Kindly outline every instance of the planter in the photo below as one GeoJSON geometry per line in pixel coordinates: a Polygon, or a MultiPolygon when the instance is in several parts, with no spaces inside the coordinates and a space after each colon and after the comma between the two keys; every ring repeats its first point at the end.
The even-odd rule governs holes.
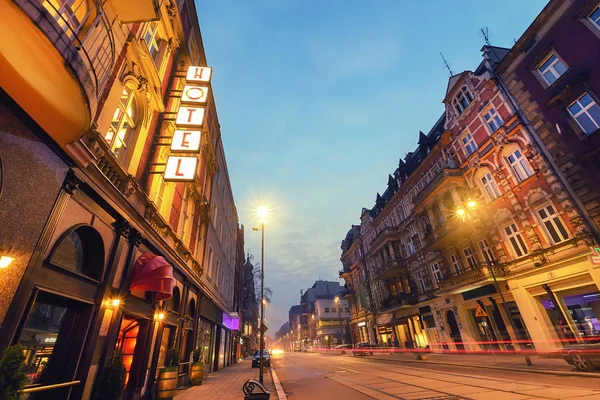
{"type": "Polygon", "coordinates": [[[177,386],[178,374],[178,367],[169,367],[171,368],[166,368],[160,371],[159,376],[157,380],[157,384],[156,395],[157,399],[171,399],[174,397],[177,386]]]}
{"type": "Polygon", "coordinates": [[[203,378],[204,374],[204,370],[203,363],[199,362],[198,363],[194,363],[192,364],[189,376],[191,384],[194,386],[201,385],[202,383],[203,378]]]}

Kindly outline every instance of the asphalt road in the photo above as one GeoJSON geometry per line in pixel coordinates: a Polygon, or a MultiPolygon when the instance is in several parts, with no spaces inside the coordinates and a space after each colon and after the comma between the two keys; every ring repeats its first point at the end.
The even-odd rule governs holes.
{"type": "Polygon", "coordinates": [[[452,400],[456,399],[493,400],[546,399],[567,399],[600,400],[600,378],[592,378],[491,370],[473,367],[463,367],[427,364],[417,366],[413,363],[374,360],[369,358],[349,355],[309,353],[286,353],[272,358],[273,364],[282,385],[290,400],[354,400],[373,399],[388,400],[403,399],[408,400],[419,399],[452,400]]]}

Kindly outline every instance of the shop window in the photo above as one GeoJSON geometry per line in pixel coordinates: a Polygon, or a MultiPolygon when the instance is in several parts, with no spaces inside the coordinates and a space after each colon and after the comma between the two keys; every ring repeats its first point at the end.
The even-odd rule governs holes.
{"type": "Polygon", "coordinates": [[[528,250],[522,237],[515,224],[511,223],[510,225],[504,227],[505,234],[508,241],[511,245],[512,249],[517,257],[521,257],[528,254],[528,250]]]}
{"type": "Polygon", "coordinates": [[[589,93],[584,93],[580,98],[567,107],[570,114],[577,123],[586,134],[590,135],[600,129],[600,108],[596,102],[592,98],[589,93]]]}
{"type": "Polygon", "coordinates": [[[522,182],[528,178],[533,175],[533,171],[529,163],[526,159],[522,154],[520,150],[517,149],[508,155],[507,159],[512,170],[514,175],[518,182],[522,182]]]}
{"type": "Polygon", "coordinates": [[[494,107],[490,107],[486,113],[485,111],[484,118],[489,128],[492,133],[496,132],[503,124],[503,120],[502,119],[494,107]]]}
{"type": "Polygon", "coordinates": [[[53,250],[49,259],[50,264],[74,270],[80,273],[88,276],[96,280],[101,280],[104,268],[104,244],[101,236],[95,229],[90,226],[79,226],[68,231],[61,237],[53,250]]]}
{"type": "Polygon", "coordinates": [[[137,320],[125,318],[122,320],[116,347],[117,349],[123,352],[123,362],[126,371],[125,380],[125,385],[126,387],[130,376],[131,368],[133,364],[134,357],[140,326],[137,320]]]}
{"type": "Polygon", "coordinates": [[[545,58],[537,69],[537,72],[546,83],[548,85],[552,85],[561,76],[567,71],[567,69],[562,60],[553,52],[545,58]]]}
{"type": "Polygon", "coordinates": [[[134,132],[137,125],[137,106],[135,98],[135,91],[132,86],[126,85],[121,94],[117,108],[114,112],[110,126],[105,136],[105,139],[112,152],[122,161],[124,160],[134,132]]]}
{"type": "Polygon", "coordinates": [[[160,372],[160,368],[165,366],[166,356],[168,350],[172,345],[174,337],[173,337],[175,329],[169,326],[164,326],[159,351],[159,355],[158,359],[156,375],[158,376],[159,372],[160,372]]]}
{"type": "Polygon", "coordinates": [[[553,243],[557,244],[568,239],[569,236],[560,218],[552,205],[547,205],[537,211],[541,221],[547,232],[550,236],[553,243]]]}

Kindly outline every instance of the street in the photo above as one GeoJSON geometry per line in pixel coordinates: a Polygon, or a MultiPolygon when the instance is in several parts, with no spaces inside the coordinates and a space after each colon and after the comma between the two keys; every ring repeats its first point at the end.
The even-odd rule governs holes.
{"type": "Polygon", "coordinates": [[[366,357],[354,357],[350,355],[310,353],[288,353],[273,358],[273,364],[284,390],[290,399],[295,400],[369,399],[374,398],[383,400],[402,399],[483,399],[487,400],[538,399],[600,399],[600,379],[596,378],[501,371],[478,368],[428,364],[419,365],[414,363],[376,360],[366,357]]]}

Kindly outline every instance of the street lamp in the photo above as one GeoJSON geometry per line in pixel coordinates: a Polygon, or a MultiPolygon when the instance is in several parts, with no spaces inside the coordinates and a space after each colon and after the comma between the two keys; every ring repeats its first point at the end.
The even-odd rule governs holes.
{"type": "MultiPolygon", "coordinates": [[[[477,203],[473,200],[468,200],[465,208],[459,208],[456,212],[457,216],[461,218],[462,222],[469,222],[476,237],[477,235],[477,230],[473,222],[478,214],[476,213],[477,203]]],[[[501,298],[503,308],[509,323],[515,333],[516,331],[509,313],[506,304],[502,289],[498,283],[492,263],[488,256],[487,249],[482,249],[485,261],[493,279],[495,287],[501,298]]],[[[513,341],[508,331],[506,333],[510,341],[513,341]]]]}
{"type": "Polygon", "coordinates": [[[340,337],[343,345],[345,343],[344,337],[342,329],[341,308],[341,303],[340,298],[339,296],[335,296],[334,300],[337,306],[338,310],[338,314],[340,330],[340,337]]]}
{"type": "Polygon", "coordinates": [[[260,228],[261,234],[261,305],[260,326],[259,330],[260,336],[260,343],[259,347],[260,353],[260,362],[259,381],[263,384],[263,373],[264,359],[263,355],[264,349],[264,331],[263,327],[264,321],[265,301],[264,294],[264,237],[265,223],[269,213],[268,209],[261,205],[257,210],[257,215],[259,219],[260,227],[254,227],[253,230],[258,231],[260,228]]]}

